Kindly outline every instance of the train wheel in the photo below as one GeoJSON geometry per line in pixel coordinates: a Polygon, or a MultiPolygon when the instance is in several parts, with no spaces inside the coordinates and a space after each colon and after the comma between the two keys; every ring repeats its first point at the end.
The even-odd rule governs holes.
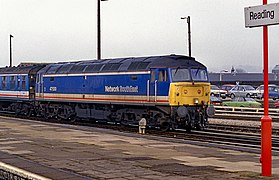
{"type": "Polygon", "coordinates": [[[185,126],[186,132],[189,132],[187,133],[191,132],[192,128],[192,123],[191,118],[188,112],[186,116],[185,119],[186,117],[185,122],[185,126]]]}
{"type": "Polygon", "coordinates": [[[128,126],[129,124],[127,120],[123,120],[120,122],[121,126],[128,126]]]}
{"type": "Polygon", "coordinates": [[[198,124],[195,126],[196,130],[200,131],[203,130],[203,126],[202,128],[201,124],[198,124]]]}
{"type": "Polygon", "coordinates": [[[170,130],[170,126],[171,128],[170,123],[166,122],[163,122],[160,126],[160,130],[162,131],[166,131],[170,130]]]}
{"type": "Polygon", "coordinates": [[[168,118],[165,117],[165,115],[159,112],[154,116],[155,121],[159,124],[156,125],[159,126],[160,130],[162,131],[166,131],[170,130],[171,126],[170,122],[169,122],[168,118]]]}
{"type": "Polygon", "coordinates": [[[198,121],[195,127],[196,127],[197,130],[204,130],[205,126],[205,123],[206,119],[205,121],[204,116],[201,112],[200,114],[199,112],[198,121]]]}
{"type": "Polygon", "coordinates": [[[192,126],[190,124],[186,126],[186,132],[190,133],[192,129],[192,126]]]}
{"type": "Polygon", "coordinates": [[[22,108],[22,111],[23,115],[30,117],[31,115],[31,110],[29,105],[25,104],[24,104],[22,108]]]}
{"type": "Polygon", "coordinates": [[[15,113],[17,116],[20,115],[20,111],[21,112],[19,108],[15,108],[15,113]]]}
{"type": "Polygon", "coordinates": [[[171,126],[172,130],[176,130],[178,127],[179,126],[175,123],[172,123],[172,128],[171,126]]]}
{"type": "Polygon", "coordinates": [[[202,115],[199,115],[199,121],[196,125],[195,127],[197,128],[195,129],[199,131],[204,130],[204,120],[202,115]]]}
{"type": "Polygon", "coordinates": [[[62,122],[62,118],[60,116],[56,116],[55,119],[60,122],[61,120],[62,122]]]}
{"type": "Polygon", "coordinates": [[[49,118],[49,117],[48,113],[45,112],[43,115],[43,116],[47,121],[49,118]]]}
{"type": "Polygon", "coordinates": [[[74,123],[77,119],[77,117],[70,117],[69,120],[69,122],[74,123]]]}

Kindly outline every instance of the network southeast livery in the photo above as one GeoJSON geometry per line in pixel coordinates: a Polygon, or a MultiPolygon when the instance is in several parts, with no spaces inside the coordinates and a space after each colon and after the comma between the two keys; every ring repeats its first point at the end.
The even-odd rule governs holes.
{"type": "Polygon", "coordinates": [[[105,86],[105,92],[121,92],[134,93],[138,93],[139,91],[139,90],[138,86],[105,86]]]}

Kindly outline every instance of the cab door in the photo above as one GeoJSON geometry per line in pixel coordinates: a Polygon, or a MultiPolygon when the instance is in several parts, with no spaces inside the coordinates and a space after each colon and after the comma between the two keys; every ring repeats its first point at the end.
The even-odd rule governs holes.
{"type": "Polygon", "coordinates": [[[40,74],[38,73],[36,78],[36,82],[37,86],[36,87],[37,91],[36,94],[37,92],[37,97],[42,98],[43,98],[44,89],[43,88],[43,78],[42,74],[40,74]]]}
{"type": "Polygon", "coordinates": [[[19,98],[21,95],[22,88],[21,87],[21,77],[19,74],[17,77],[16,75],[16,80],[17,86],[16,84],[17,90],[17,97],[19,98]]]}
{"type": "Polygon", "coordinates": [[[159,68],[155,69],[151,69],[150,81],[149,90],[149,101],[152,102],[156,102],[160,101],[162,96],[168,96],[169,86],[169,76],[168,69],[166,68],[159,68]]]}

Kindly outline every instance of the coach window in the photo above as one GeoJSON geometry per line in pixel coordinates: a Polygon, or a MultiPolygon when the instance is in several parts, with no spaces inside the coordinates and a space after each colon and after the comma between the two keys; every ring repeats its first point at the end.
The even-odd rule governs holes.
{"type": "Polygon", "coordinates": [[[11,90],[15,90],[15,84],[16,84],[15,80],[15,76],[11,76],[10,79],[10,88],[11,90]]]}
{"type": "Polygon", "coordinates": [[[22,76],[22,90],[26,90],[26,76],[22,76]]]}
{"type": "Polygon", "coordinates": [[[168,81],[168,77],[167,70],[159,70],[159,79],[158,80],[159,82],[168,81]]]}
{"type": "Polygon", "coordinates": [[[8,77],[4,76],[2,78],[2,88],[3,90],[6,89],[6,78],[8,77]]]}
{"type": "Polygon", "coordinates": [[[17,87],[19,91],[20,89],[20,77],[18,77],[17,82],[17,87]]]}

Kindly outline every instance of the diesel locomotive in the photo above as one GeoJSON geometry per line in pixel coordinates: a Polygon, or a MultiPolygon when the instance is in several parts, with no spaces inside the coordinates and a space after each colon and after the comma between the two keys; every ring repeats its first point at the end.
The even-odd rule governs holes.
{"type": "Polygon", "coordinates": [[[40,116],[47,118],[55,118],[69,121],[73,121],[77,119],[83,120],[102,121],[118,123],[126,125],[137,125],[142,118],[146,119],[148,126],[161,128],[162,130],[182,128],[187,130],[196,129],[203,129],[207,124],[209,115],[215,112],[210,105],[210,84],[208,78],[207,68],[202,64],[191,57],[176,55],[161,56],[141,57],[96,60],[92,60],[46,64],[22,64],[16,67],[6,67],[0,69],[0,110],[12,112],[18,114],[40,116]]]}

